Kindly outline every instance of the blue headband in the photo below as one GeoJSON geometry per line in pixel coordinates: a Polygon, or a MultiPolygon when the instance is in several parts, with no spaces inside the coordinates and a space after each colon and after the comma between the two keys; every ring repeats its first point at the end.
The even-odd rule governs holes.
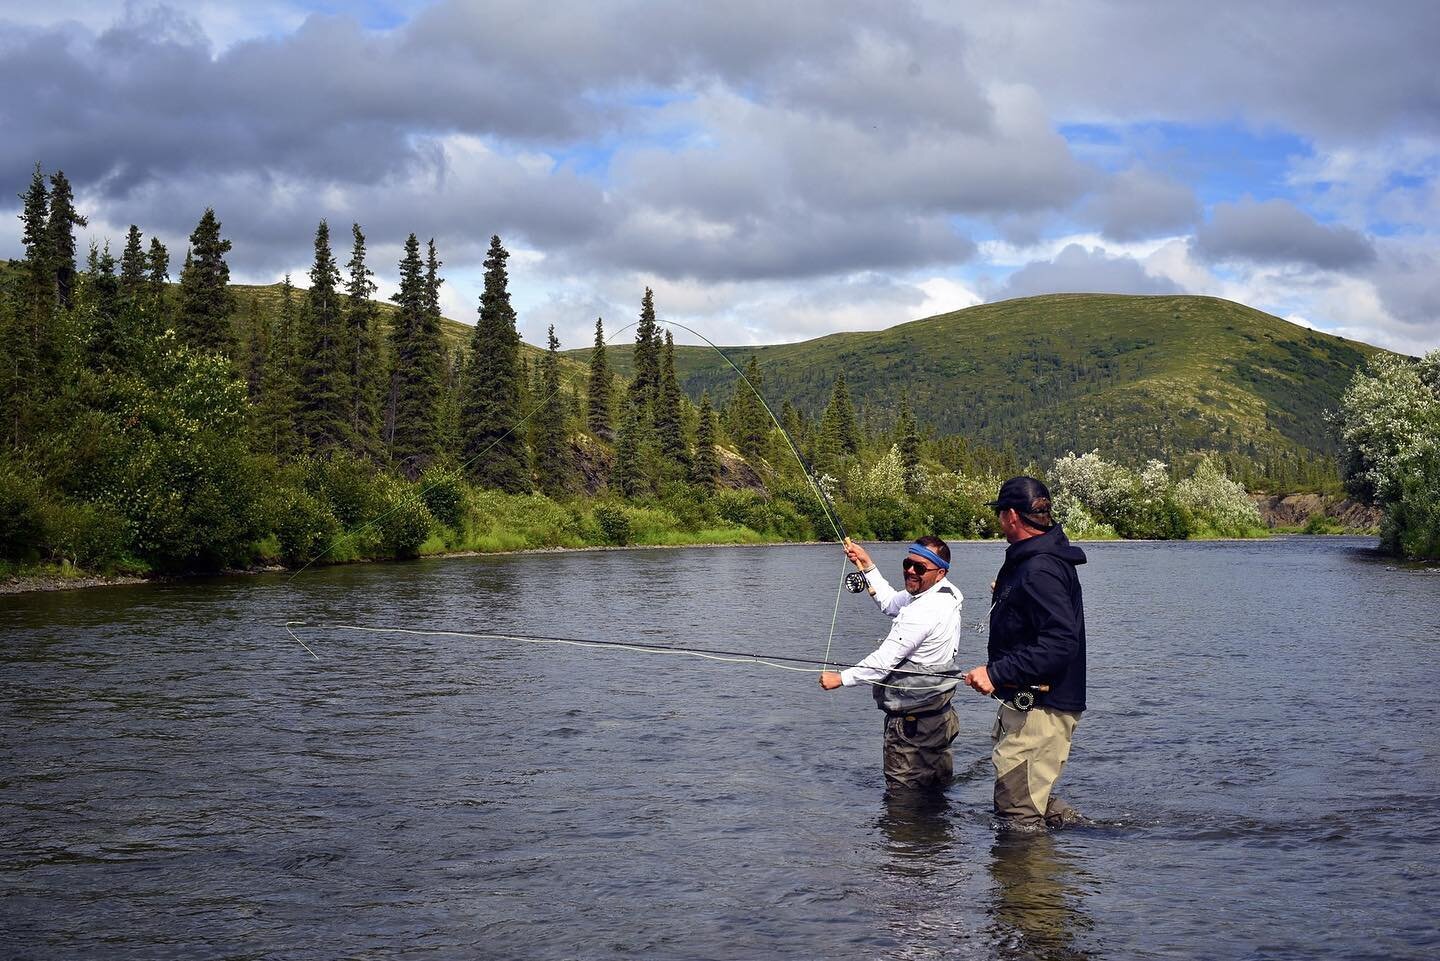
{"type": "Polygon", "coordinates": [[[924,546],[917,542],[909,547],[909,552],[931,560],[940,568],[948,572],[951,564],[924,546]]]}

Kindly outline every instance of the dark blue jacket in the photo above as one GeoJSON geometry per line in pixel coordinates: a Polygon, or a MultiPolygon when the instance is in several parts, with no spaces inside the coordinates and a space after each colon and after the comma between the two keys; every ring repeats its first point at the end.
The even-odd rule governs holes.
{"type": "Polygon", "coordinates": [[[1085,710],[1085,629],[1081,588],[1075,567],[1086,562],[1084,551],[1071,545],[1059,525],[1047,532],[1010,545],[996,581],[990,618],[987,670],[1001,697],[1008,697],[1023,685],[1050,684],[1049,692],[1037,695],[1037,703],[1063,711],[1085,710]]]}

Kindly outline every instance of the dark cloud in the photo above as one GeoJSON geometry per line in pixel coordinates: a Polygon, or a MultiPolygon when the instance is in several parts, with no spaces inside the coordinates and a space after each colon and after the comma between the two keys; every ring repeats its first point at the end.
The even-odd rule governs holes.
{"type": "Polygon", "coordinates": [[[315,222],[359,220],[380,247],[412,230],[444,241],[454,263],[476,261],[492,231],[557,255],[580,270],[616,265],[673,277],[724,279],[821,276],[850,270],[955,263],[974,251],[946,218],[1035,212],[1067,206],[1082,192],[1085,175],[1037,102],[1013,91],[992,96],[967,72],[965,38],[912,7],[861,0],[689,5],[568,1],[542,5],[438,3],[392,31],[367,31],[345,17],[312,16],[293,32],[214,49],[192,19],[170,8],[128,8],[119,22],[96,35],[74,25],[13,31],[0,41],[0,84],[36,93],[0,103],[0,186],[18,194],[35,159],[67,172],[99,221],[184,236],[205,206],[214,206],[234,241],[235,266],[259,272],[303,260],[315,222]]]}
{"type": "Polygon", "coordinates": [[[1112,257],[1099,250],[1084,248],[1077,244],[1069,244],[1053,260],[1032,262],[1011,274],[1004,286],[999,290],[995,300],[1053,293],[1169,294],[1182,292],[1171,280],[1147,274],[1140,262],[1128,257],[1112,257]]]}
{"type": "Polygon", "coordinates": [[[1022,4],[936,5],[937,15],[962,20],[974,39],[970,49],[977,70],[1036,86],[1061,117],[1159,117],[1182,122],[1230,122],[1241,111],[1252,124],[1279,124],[1304,135],[1331,141],[1370,142],[1379,134],[1440,134],[1440,72],[1434,68],[1435,51],[1440,44],[1440,6],[1429,0],[1393,0],[1377,6],[1342,0],[1220,0],[1204,3],[1121,3],[1084,0],[1062,3],[1033,0],[1022,4]]]}
{"type": "Polygon", "coordinates": [[[1370,241],[1356,230],[1338,225],[1322,225],[1290,202],[1281,200],[1258,202],[1248,199],[1237,203],[1216,204],[1211,220],[1197,230],[1193,246],[1198,256],[1212,262],[1237,260],[1260,264],[1302,264],[1326,270],[1347,270],[1375,261],[1375,251],[1370,241]]]}
{"type": "Polygon", "coordinates": [[[1119,173],[1101,186],[1084,205],[1081,217],[1099,226],[1104,236],[1115,241],[1126,242],[1189,230],[1200,218],[1200,208],[1193,189],[1170,178],[1141,169],[1133,169],[1119,173]]]}

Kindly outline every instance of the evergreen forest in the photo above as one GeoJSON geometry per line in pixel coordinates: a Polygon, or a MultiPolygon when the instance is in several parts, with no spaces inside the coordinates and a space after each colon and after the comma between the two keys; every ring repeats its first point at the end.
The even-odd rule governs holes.
{"type": "MultiPolygon", "coordinates": [[[[258,289],[231,285],[223,225],[215,210],[203,210],[181,253],[131,224],[118,255],[108,244],[78,252],[75,229],[88,223],[63,172],[37,167],[21,200],[23,259],[0,264],[0,412],[0,572],[31,570],[148,574],[344,562],[469,550],[832,539],[838,534],[810,479],[826,492],[852,536],[897,540],[932,531],[948,537],[994,537],[995,520],[984,504],[1004,475],[1046,471],[1015,448],[941,430],[932,403],[916,404],[902,391],[857,408],[845,368],[828,377],[822,399],[796,406],[753,351],[741,358],[744,377],[707,374],[696,395],[682,387],[675,346],[650,289],[638,293],[638,319],[611,324],[627,336],[607,340],[605,319],[595,319],[593,343],[563,356],[553,328],[542,348],[522,344],[509,291],[508,253],[498,235],[491,238],[473,328],[441,317],[442,251],[412,232],[404,241],[397,294],[380,304],[363,226],[316,225],[309,276],[258,289]],[[808,476],[790,444],[814,469],[808,476]]],[[[1204,457],[1141,470],[1116,463],[1106,481],[1145,509],[1075,515],[1099,536],[1185,536],[1256,531],[1250,513],[1223,524],[1181,486],[1198,470],[1243,498],[1232,460],[1204,457]]],[[[1316,460],[1297,481],[1335,486],[1334,464],[1316,460]]]]}

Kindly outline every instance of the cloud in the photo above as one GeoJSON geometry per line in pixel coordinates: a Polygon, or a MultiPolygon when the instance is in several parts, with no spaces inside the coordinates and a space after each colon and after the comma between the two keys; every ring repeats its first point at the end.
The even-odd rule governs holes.
{"type": "Polygon", "coordinates": [[[1300,264],[1326,270],[1344,270],[1362,266],[1375,261],[1375,251],[1370,241],[1357,231],[1341,225],[1323,225],[1289,201],[1275,200],[1256,202],[1248,198],[1237,203],[1224,203],[1215,205],[1210,222],[1197,229],[1195,247],[1199,255],[1212,262],[1234,260],[1263,264],[1300,264]]]}
{"type": "Polygon", "coordinates": [[[936,18],[964,24],[971,36],[970,63],[979,75],[1023,81],[1035,87],[1060,117],[1098,122],[1140,117],[1199,123],[1231,120],[1240,112],[1256,127],[1277,125],[1326,142],[1371,142],[1378,136],[1421,133],[1440,136],[1440,75],[1432,66],[1440,29],[1440,7],[1429,0],[1396,0],[1377,8],[1342,0],[1223,0],[1202,4],[1141,4],[1080,0],[1033,0],[1019,4],[930,4],[936,18]]]}
{"type": "Polygon", "coordinates": [[[996,300],[1044,294],[1076,292],[1092,293],[1167,294],[1180,292],[1175,282],[1149,274],[1139,262],[1128,256],[1112,256],[1101,250],[1070,243],[1053,260],[1032,262],[1013,272],[997,293],[996,300]]]}
{"type": "Polygon", "coordinates": [[[1194,189],[1169,177],[1141,169],[1130,169],[1117,174],[1104,183],[1087,201],[1081,213],[1081,218],[1097,224],[1106,238],[1118,241],[1130,241],[1167,234],[1192,227],[1200,218],[1200,208],[1194,189]]]}

